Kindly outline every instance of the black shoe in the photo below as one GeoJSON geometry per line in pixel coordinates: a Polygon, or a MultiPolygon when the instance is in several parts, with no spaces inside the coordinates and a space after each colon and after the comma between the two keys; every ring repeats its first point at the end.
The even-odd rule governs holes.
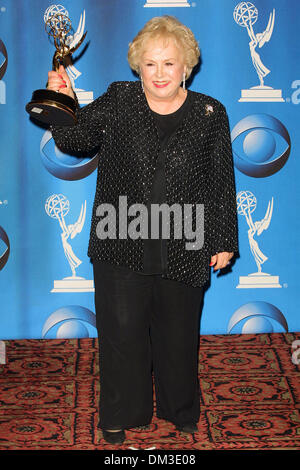
{"type": "Polygon", "coordinates": [[[190,433],[198,432],[198,428],[196,424],[190,423],[192,424],[180,425],[176,425],[176,429],[179,431],[190,433]]]}
{"type": "Polygon", "coordinates": [[[108,431],[102,429],[103,438],[104,438],[106,442],[113,444],[122,444],[124,441],[126,436],[124,430],[114,432],[108,431]]]}

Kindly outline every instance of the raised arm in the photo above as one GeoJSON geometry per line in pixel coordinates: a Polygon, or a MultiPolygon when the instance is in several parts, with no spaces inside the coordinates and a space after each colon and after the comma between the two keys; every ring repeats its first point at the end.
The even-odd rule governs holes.
{"type": "Polygon", "coordinates": [[[72,89],[71,83],[66,72],[62,65],[58,72],[49,72],[48,79],[48,88],[55,91],[59,90],[60,92],[72,97],[77,103],[77,109],[76,113],[77,121],[76,125],[72,126],[50,126],[53,138],[58,148],[63,152],[75,155],[89,154],[96,151],[100,148],[103,138],[103,133],[108,116],[115,112],[115,94],[113,84],[110,85],[105,93],[91,103],[82,108],[80,108],[76,97],[72,89]]]}

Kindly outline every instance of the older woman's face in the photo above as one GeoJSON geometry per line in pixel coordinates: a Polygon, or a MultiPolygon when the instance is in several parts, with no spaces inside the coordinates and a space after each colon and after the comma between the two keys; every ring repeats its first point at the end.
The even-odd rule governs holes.
{"type": "Polygon", "coordinates": [[[183,76],[183,72],[186,72],[186,67],[184,63],[183,53],[171,38],[168,42],[168,46],[164,47],[162,40],[158,39],[154,41],[149,40],[141,57],[140,70],[143,81],[145,93],[154,99],[160,100],[171,98],[177,96],[183,76]]]}

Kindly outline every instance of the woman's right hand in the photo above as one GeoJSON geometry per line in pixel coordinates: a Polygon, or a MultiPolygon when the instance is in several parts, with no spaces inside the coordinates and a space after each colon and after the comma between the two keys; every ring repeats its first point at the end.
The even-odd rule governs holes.
{"type": "Polygon", "coordinates": [[[58,91],[71,97],[71,98],[75,98],[75,96],[68,75],[63,66],[64,65],[60,65],[58,71],[49,71],[48,74],[48,82],[47,89],[54,91],[58,91]]]}

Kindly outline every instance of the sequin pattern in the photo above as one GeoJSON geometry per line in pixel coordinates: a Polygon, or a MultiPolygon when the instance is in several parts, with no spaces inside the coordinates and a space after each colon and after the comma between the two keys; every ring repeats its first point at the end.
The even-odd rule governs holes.
{"type": "MultiPolygon", "coordinates": [[[[63,151],[75,155],[90,154],[99,151],[99,158],[96,189],[93,207],[88,250],[87,256],[138,271],[143,271],[143,239],[118,238],[119,229],[117,216],[117,239],[99,239],[96,233],[96,226],[100,219],[96,215],[96,208],[103,203],[111,203],[117,210],[120,196],[127,196],[127,206],[138,203],[146,204],[149,197],[155,170],[156,160],[161,147],[155,122],[139,81],[112,82],[104,94],[90,104],[77,110],[78,124],[72,127],[51,127],[52,134],[57,146],[63,151]]],[[[193,204],[192,226],[195,230],[196,216],[195,204],[204,204],[204,246],[198,250],[186,250],[187,238],[174,239],[174,223],[179,223],[171,217],[170,226],[170,238],[167,242],[167,265],[163,277],[195,287],[201,287],[209,277],[209,264],[211,255],[223,251],[238,252],[236,197],[231,142],[228,119],[225,107],[217,100],[205,94],[193,92],[195,96],[194,103],[164,150],[166,157],[166,204],[193,204]]]]}

